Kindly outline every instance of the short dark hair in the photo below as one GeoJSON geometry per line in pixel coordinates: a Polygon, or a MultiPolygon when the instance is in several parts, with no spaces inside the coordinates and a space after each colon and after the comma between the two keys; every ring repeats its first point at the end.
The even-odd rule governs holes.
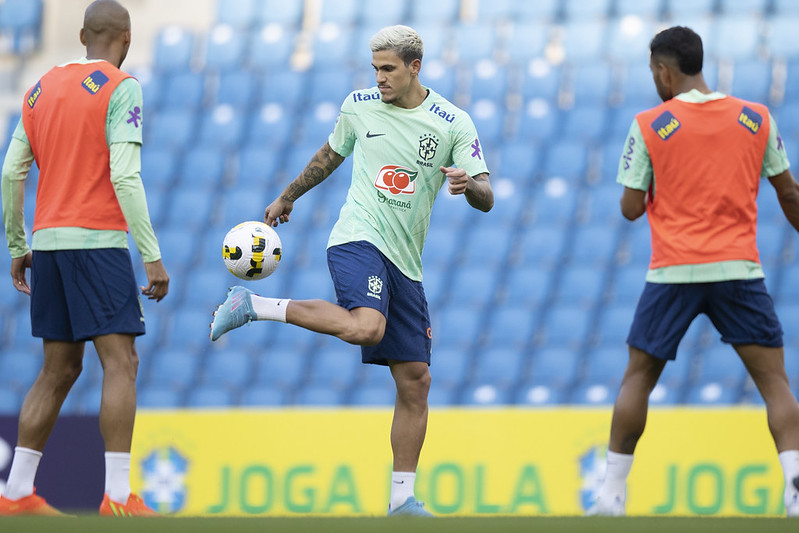
{"type": "Polygon", "coordinates": [[[677,62],[681,72],[687,75],[696,75],[702,71],[703,61],[703,47],[701,37],[689,28],[681,26],[675,26],[662,31],[653,38],[650,44],[650,51],[652,56],[660,55],[674,58],[677,62]]]}

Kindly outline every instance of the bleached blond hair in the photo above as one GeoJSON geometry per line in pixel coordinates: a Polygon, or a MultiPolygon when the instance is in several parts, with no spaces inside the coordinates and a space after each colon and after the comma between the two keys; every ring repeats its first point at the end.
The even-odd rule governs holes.
{"type": "Polygon", "coordinates": [[[395,25],[386,27],[378,31],[370,40],[369,45],[372,52],[385,51],[394,51],[400,59],[404,62],[406,66],[416,59],[422,60],[424,49],[422,39],[415,30],[407,26],[401,25],[395,25]]]}

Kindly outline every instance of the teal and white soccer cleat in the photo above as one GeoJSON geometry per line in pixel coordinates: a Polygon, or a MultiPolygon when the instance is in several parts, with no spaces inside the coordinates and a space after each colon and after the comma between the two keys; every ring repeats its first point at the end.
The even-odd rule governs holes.
{"type": "Polygon", "coordinates": [[[424,503],[418,501],[411,495],[402,505],[393,510],[389,510],[388,515],[389,517],[404,516],[427,517],[434,517],[434,515],[428,511],[424,509],[424,503]]]}
{"type": "Polygon", "coordinates": [[[586,512],[586,516],[626,516],[625,503],[624,495],[617,494],[608,498],[597,497],[594,503],[586,512]]]}
{"type": "Polygon", "coordinates": [[[215,341],[225,333],[229,331],[249,323],[257,318],[252,305],[252,291],[240,286],[235,286],[229,289],[225,302],[219,306],[214,313],[214,317],[210,326],[211,330],[210,337],[212,341],[215,341]]]}

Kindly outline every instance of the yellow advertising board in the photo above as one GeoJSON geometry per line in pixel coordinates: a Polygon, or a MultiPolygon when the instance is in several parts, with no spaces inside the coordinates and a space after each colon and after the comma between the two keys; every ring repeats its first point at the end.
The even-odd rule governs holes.
{"type": "MultiPolygon", "coordinates": [[[[212,411],[141,411],[137,418],[133,452],[132,478],[134,486],[153,507],[181,515],[385,515],[389,496],[391,461],[389,435],[392,413],[389,409],[241,410],[212,411]]],[[[503,409],[432,409],[416,482],[416,496],[436,515],[582,515],[603,475],[611,409],[503,409]]],[[[639,445],[628,486],[627,510],[629,515],[782,515],[784,481],[762,408],[729,408],[725,409],[651,409],[647,430],[639,445]]]]}

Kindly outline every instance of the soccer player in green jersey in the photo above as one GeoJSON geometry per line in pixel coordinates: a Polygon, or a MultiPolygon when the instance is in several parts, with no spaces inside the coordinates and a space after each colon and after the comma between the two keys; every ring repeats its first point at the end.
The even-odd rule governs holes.
{"type": "Polygon", "coordinates": [[[334,131],[301,173],[265,210],[264,221],[272,226],[288,222],[296,200],[328,177],[351,153],[354,158],[352,181],[346,200],[328,241],[328,262],[339,305],[321,300],[292,300],[261,297],[242,287],[233,287],[215,313],[211,328],[211,340],[253,320],[273,320],[294,324],[316,332],[332,335],[362,348],[362,362],[389,366],[397,388],[391,439],[394,458],[389,515],[430,515],[414,497],[415,473],[426,430],[428,410],[427,397],[431,380],[429,370],[432,333],[422,281],[421,255],[429,225],[433,202],[446,181],[450,195],[463,195],[471,206],[487,213],[493,206],[493,192],[476,130],[468,114],[419,82],[423,51],[423,41],[413,29],[400,25],[383,28],[369,40],[377,87],[352,92],[343,103],[334,131]]]}

